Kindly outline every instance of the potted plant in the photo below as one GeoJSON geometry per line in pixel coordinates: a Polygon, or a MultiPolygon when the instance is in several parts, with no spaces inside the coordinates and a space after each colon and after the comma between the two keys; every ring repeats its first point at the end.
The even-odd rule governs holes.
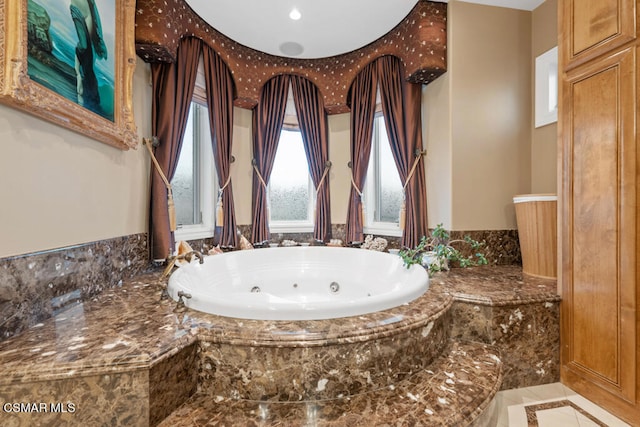
{"type": "Polygon", "coordinates": [[[414,248],[405,248],[399,252],[407,268],[414,264],[422,264],[431,274],[438,271],[449,270],[450,262],[457,262],[460,267],[466,267],[480,265],[486,265],[487,261],[485,255],[479,250],[484,244],[472,239],[467,235],[462,239],[450,240],[450,234],[444,229],[442,224],[438,224],[428,237],[426,236],[422,237],[419,244],[414,248]],[[453,245],[458,243],[465,243],[470,245],[474,253],[472,256],[466,257],[461,254],[453,245]]]}

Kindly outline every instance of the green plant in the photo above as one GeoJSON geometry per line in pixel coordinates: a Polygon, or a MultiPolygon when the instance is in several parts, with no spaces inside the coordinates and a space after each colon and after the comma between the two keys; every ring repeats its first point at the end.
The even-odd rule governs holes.
{"type": "Polygon", "coordinates": [[[444,229],[442,224],[438,224],[429,237],[425,236],[422,237],[419,244],[414,248],[405,248],[399,252],[399,256],[403,259],[404,263],[407,268],[414,264],[423,264],[425,256],[432,259],[424,266],[428,268],[430,273],[449,269],[449,262],[456,262],[461,267],[466,267],[480,265],[486,265],[487,261],[485,255],[479,250],[484,244],[472,239],[467,235],[462,239],[450,240],[450,234],[444,229]],[[466,258],[451,244],[468,243],[475,254],[466,258]]]}

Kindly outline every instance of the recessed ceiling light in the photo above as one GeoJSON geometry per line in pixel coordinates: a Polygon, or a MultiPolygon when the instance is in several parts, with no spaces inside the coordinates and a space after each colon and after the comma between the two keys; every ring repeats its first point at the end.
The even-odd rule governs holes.
{"type": "Polygon", "coordinates": [[[301,17],[301,13],[297,8],[293,8],[290,12],[289,15],[290,19],[295,20],[299,20],[301,17]]]}

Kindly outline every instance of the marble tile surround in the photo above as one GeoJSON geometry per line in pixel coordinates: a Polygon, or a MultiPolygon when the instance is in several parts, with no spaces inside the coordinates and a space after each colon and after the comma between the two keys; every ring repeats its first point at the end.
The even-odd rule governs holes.
{"type": "Polygon", "coordinates": [[[73,305],[91,299],[106,289],[123,284],[124,279],[132,277],[148,267],[149,257],[146,233],[143,233],[30,254],[9,257],[0,259],[0,341],[17,334],[73,305]]]}
{"type": "Polygon", "coordinates": [[[452,338],[459,340],[480,342],[496,346],[503,356],[504,372],[503,390],[557,382],[560,377],[559,359],[560,355],[560,297],[556,295],[556,280],[533,277],[522,273],[520,267],[504,266],[480,277],[474,277],[479,269],[454,269],[448,273],[435,276],[433,281],[442,280],[450,289],[455,301],[452,307],[452,338]],[[530,293],[535,289],[539,289],[538,293],[530,293]]]}
{"type": "Polygon", "coordinates": [[[198,391],[213,396],[223,396],[228,398],[276,402],[322,400],[351,396],[374,390],[391,386],[414,374],[427,368],[442,352],[449,340],[450,319],[447,302],[445,310],[439,309],[434,313],[425,312],[420,321],[398,330],[391,329],[369,334],[365,337],[349,336],[347,331],[343,332],[345,336],[339,339],[328,340],[321,345],[303,344],[297,340],[291,343],[280,342],[278,346],[240,343],[211,342],[203,338],[199,340],[200,374],[198,391]]]}
{"type": "Polygon", "coordinates": [[[144,370],[132,370],[132,371],[109,374],[82,375],[59,379],[55,381],[46,380],[8,385],[0,385],[0,397],[3,407],[0,411],[0,424],[4,427],[14,427],[79,425],[92,426],[149,426],[149,388],[148,373],[144,370]],[[6,411],[3,406],[7,403],[26,403],[30,405],[31,411],[6,411]],[[34,411],[33,404],[38,410],[34,411]]]}
{"type": "MultiPolygon", "coordinates": [[[[521,256],[517,230],[478,230],[474,231],[450,231],[451,239],[463,239],[467,235],[484,244],[482,251],[485,255],[489,265],[522,265],[521,256]]],[[[279,243],[286,239],[294,240],[298,242],[313,242],[313,233],[272,233],[270,243],[279,243]]],[[[336,239],[346,240],[345,224],[332,224],[332,236],[336,239]]],[[[373,236],[377,237],[384,237],[388,242],[388,248],[401,248],[400,237],[384,236],[373,236]]],[[[209,240],[194,242],[193,247],[208,249],[214,245],[213,238],[209,240]]],[[[251,232],[251,225],[241,225],[237,227],[243,236],[250,240],[251,232]]],[[[471,249],[467,244],[460,244],[455,246],[465,256],[473,256],[471,249]]]]}
{"type": "Polygon", "coordinates": [[[163,427],[220,426],[316,426],[320,427],[422,426],[468,426],[489,407],[501,381],[501,363],[494,348],[484,345],[450,342],[443,354],[436,358],[428,369],[418,371],[392,386],[350,396],[327,400],[311,400],[299,402],[265,402],[227,398],[220,396],[213,397],[204,393],[197,393],[159,425],[163,427]]]}
{"type": "MultiPolygon", "coordinates": [[[[521,256],[517,230],[478,230],[474,231],[451,231],[451,239],[463,239],[467,235],[473,239],[484,244],[482,251],[487,259],[489,265],[521,265],[522,261],[521,256]]],[[[473,252],[468,244],[460,244],[455,247],[460,251],[463,256],[474,256],[473,252]]]]}
{"type": "MultiPolygon", "coordinates": [[[[456,269],[433,280],[428,299],[403,307],[403,317],[394,310],[376,313],[362,317],[337,319],[323,322],[282,322],[242,321],[194,312],[174,312],[175,302],[159,298],[163,284],[156,273],[142,274],[81,304],[77,304],[17,336],[0,343],[0,362],[4,374],[0,379],[0,402],[21,398],[52,400],[49,396],[71,399],[80,408],[87,408],[87,402],[68,391],[70,387],[83,387],[80,383],[69,386],[67,382],[90,378],[92,382],[109,381],[118,388],[121,380],[148,402],[144,405],[126,392],[96,391],[97,395],[110,397],[109,408],[95,405],[95,411],[108,412],[115,408],[117,416],[126,418],[131,411],[143,412],[143,417],[129,419],[128,425],[153,425],[167,414],[177,415],[181,409],[173,410],[194,393],[194,380],[200,388],[194,396],[224,408],[219,417],[230,416],[257,404],[221,396],[201,387],[204,383],[198,375],[201,363],[199,343],[257,343],[264,346],[270,341],[275,348],[283,344],[272,341],[274,335],[295,343],[305,339],[324,345],[345,338],[344,331],[361,331],[356,334],[362,338],[382,332],[391,319],[406,326],[423,313],[448,303],[451,308],[462,301],[493,307],[505,307],[511,304],[537,304],[542,301],[557,302],[555,281],[532,281],[524,277],[518,266],[496,266],[470,269],[456,269]],[[61,391],[42,397],[37,388],[44,383],[61,391]]],[[[408,385],[398,387],[404,394],[395,397],[409,404],[414,400],[405,393],[413,393],[416,385],[409,376],[397,383],[408,385]]],[[[336,418],[334,425],[344,425],[340,410],[352,407],[319,405],[320,412],[336,418]]],[[[354,395],[355,402],[361,402],[365,415],[368,407],[373,392],[354,395]]],[[[106,416],[77,410],[74,416],[74,421],[106,416]]],[[[525,358],[530,344],[519,339],[512,351],[520,350],[525,358]]],[[[14,425],[28,425],[34,415],[21,414],[14,425]]],[[[93,399],[107,406],[105,398],[87,394],[94,409],[93,399]]],[[[52,423],[66,419],[70,414],[57,414],[52,423]]],[[[403,415],[415,421],[420,414],[411,412],[403,415]]],[[[381,410],[394,411],[403,406],[384,406],[381,410]]],[[[304,404],[289,408],[296,411],[304,409],[304,404]]],[[[452,323],[456,324],[456,312],[451,310],[452,323]]],[[[436,386],[427,379],[420,377],[429,387],[436,386]]],[[[418,400],[428,399],[421,389],[418,400]]],[[[365,425],[366,417],[357,422],[353,425],[365,425]]],[[[445,373],[432,371],[437,375],[447,380],[445,373]]],[[[110,424],[101,418],[97,424],[110,424]]],[[[428,369],[419,375],[429,374],[428,369]]]]}
{"type": "Polygon", "coordinates": [[[163,358],[151,366],[149,372],[149,425],[156,425],[167,417],[195,392],[197,388],[198,376],[197,344],[193,343],[170,357],[163,358]]]}

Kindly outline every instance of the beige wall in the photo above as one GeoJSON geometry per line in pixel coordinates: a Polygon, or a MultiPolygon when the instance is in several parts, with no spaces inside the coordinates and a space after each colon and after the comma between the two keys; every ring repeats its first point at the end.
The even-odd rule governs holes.
{"type": "Polygon", "coordinates": [[[430,226],[443,222],[447,228],[458,230],[516,229],[512,196],[530,191],[531,116],[532,112],[531,81],[531,12],[451,1],[448,14],[448,73],[426,88],[424,102],[426,119],[424,132],[428,150],[427,173],[429,180],[428,196],[430,226]],[[438,111],[440,104],[449,111],[438,111]]]}
{"type": "Polygon", "coordinates": [[[252,174],[252,168],[251,164],[252,154],[251,138],[252,130],[252,111],[239,108],[234,108],[234,122],[233,145],[232,155],[236,158],[231,167],[232,181],[234,197],[234,203],[236,214],[236,221],[238,225],[251,224],[251,220],[252,174]]]}
{"type": "MultiPolygon", "coordinates": [[[[557,122],[552,124],[532,129],[531,164],[531,193],[556,193],[557,175],[557,122]]],[[[557,19],[557,0],[547,0],[532,12],[532,53],[534,58],[557,45],[558,32],[557,19]]]]}
{"type": "MultiPolygon", "coordinates": [[[[4,105],[0,105],[0,138],[2,149],[0,160],[0,257],[15,255],[144,232],[147,228],[149,159],[144,149],[121,151],[4,105]]],[[[150,90],[149,66],[138,59],[134,80],[134,112],[139,135],[150,135],[150,90]]]]}
{"type": "Polygon", "coordinates": [[[423,87],[422,102],[423,144],[427,151],[425,162],[425,171],[427,190],[427,211],[429,227],[433,228],[438,224],[442,224],[447,229],[452,229],[452,183],[453,173],[451,135],[451,73],[446,73],[434,81],[423,87]]]}
{"type": "Polygon", "coordinates": [[[331,207],[332,223],[346,223],[349,197],[351,186],[351,170],[347,167],[350,160],[350,113],[329,116],[330,150],[330,160],[332,164],[330,176],[331,207]]]}

